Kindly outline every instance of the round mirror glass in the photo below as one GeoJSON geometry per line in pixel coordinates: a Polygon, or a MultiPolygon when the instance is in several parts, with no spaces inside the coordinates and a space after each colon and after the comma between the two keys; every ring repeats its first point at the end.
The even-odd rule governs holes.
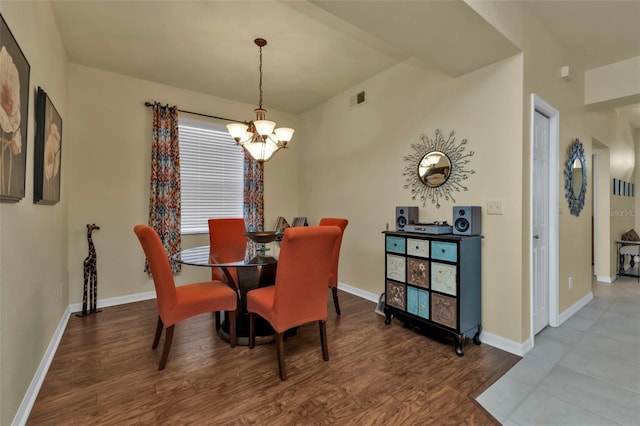
{"type": "Polygon", "coordinates": [[[582,185],[582,169],[583,165],[580,158],[576,158],[572,166],[572,188],[573,194],[577,197],[580,193],[582,185]]]}
{"type": "Polygon", "coordinates": [[[435,188],[438,187],[446,182],[451,172],[451,163],[448,157],[444,153],[437,151],[432,151],[423,156],[418,165],[418,174],[420,179],[426,186],[435,188]]]}

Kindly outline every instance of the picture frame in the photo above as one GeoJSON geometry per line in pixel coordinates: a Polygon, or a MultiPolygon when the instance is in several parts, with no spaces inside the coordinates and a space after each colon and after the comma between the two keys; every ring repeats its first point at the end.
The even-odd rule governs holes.
{"type": "Polygon", "coordinates": [[[5,108],[1,108],[0,115],[0,202],[19,202],[25,195],[27,141],[30,89],[30,65],[8,26],[2,15],[0,13],[0,73],[3,77],[3,104],[9,106],[10,112],[5,108]]]}
{"type": "Polygon", "coordinates": [[[36,97],[36,118],[34,172],[34,203],[39,204],[54,205],[60,201],[61,151],[62,145],[62,119],[46,92],[39,86],[36,97]]]}

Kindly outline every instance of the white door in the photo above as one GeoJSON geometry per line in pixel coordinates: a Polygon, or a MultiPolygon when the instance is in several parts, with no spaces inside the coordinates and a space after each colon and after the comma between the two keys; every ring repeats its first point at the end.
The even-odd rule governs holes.
{"type": "Polygon", "coordinates": [[[535,110],[533,135],[532,204],[532,239],[532,256],[533,262],[532,266],[533,312],[533,325],[534,335],[538,333],[549,324],[549,194],[549,180],[550,172],[549,161],[550,139],[550,119],[539,112],[535,110]]]}

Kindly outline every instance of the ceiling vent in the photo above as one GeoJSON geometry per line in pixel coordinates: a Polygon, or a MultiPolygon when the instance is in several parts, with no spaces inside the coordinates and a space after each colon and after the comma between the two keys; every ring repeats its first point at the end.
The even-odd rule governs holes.
{"type": "Polygon", "coordinates": [[[365,91],[362,91],[350,97],[350,107],[352,108],[363,104],[366,103],[366,96],[365,91]]]}

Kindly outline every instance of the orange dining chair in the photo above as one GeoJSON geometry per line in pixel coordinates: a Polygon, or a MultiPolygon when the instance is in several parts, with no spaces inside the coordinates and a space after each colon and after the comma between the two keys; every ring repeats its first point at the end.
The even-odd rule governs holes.
{"type": "MultiPolygon", "coordinates": [[[[219,262],[232,262],[244,259],[246,250],[247,238],[244,234],[246,230],[244,218],[218,218],[208,220],[210,248],[210,254],[216,258],[219,262]]],[[[221,269],[216,267],[212,267],[212,280],[216,280],[223,281],[232,288],[239,289],[239,284],[237,268],[233,267],[225,267],[226,275],[221,269]]],[[[220,328],[221,324],[220,313],[216,311],[215,316],[215,321],[216,331],[220,328]]]]}
{"type": "Polygon", "coordinates": [[[333,253],[331,272],[328,285],[332,291],[334,305],[337,315],[341,314],[338,297],[338,288],[337,290],[338,282],[337,278],[338,272],[339,258],[342,238],[344,233],[344,231],[348,224],[348,220],[341,218],[322,218],[319,223],[319,226],[336,226],[340,228],[340,235],[335,245],[333,253]]]}
{"type": "Polygon", "coordinates": [[[235,311],[237,306],[237,293],[221,281],[206,281],[176,287],[171,270],[169,260],[163,245],[156,231],[147,225],[135,225],[134,231],[145,253],[154,283],[157,297],[158,321],[152,349],[157,349],[163,328],[166,328],[164,347],[158,370],[163,370],[166,364],[173,338],[175,324],[187,318],[203,313],[209,312],[226,311],[230,319],[230,347],[236,347],[235,311]]]}
{"type": "Polygon", "coordinates": [[[250,315],[250,327],[249,348],[253,348],[255,344],[255,331],[256,313],[268,321],[276,332],[277,354],[280,378],[285,381],[286,375],[284,360],[284,346],[283,337],[286,330],[314,321],[319,321],[320,337],[324,362],[329,360],[326,333],[327,303],[326,296],[327,283],[330,274],[333,251],[340,234],[339,228],[327,226],[321,227],[290,227],[285,230],[281,245],[275,281],[275,285],[252,290],[247,293],[247,309],[250,315]]]}
{"type": "MultiPolygon", "coordinates": [[[[210,247],[211,255],[223,262],[229,262],[238,261],[244,259],[246,250],[247,238],[244,234],[246,230],[244,218],[222,218],[218,219],[208,219],[210,247]]],[[[212,268],[212,280],[229,281],[218,268],[212,268]]],[[[228,284],[237,288],[238,277],[236,268],[226,268],[234,281],[228,284]]]]}

